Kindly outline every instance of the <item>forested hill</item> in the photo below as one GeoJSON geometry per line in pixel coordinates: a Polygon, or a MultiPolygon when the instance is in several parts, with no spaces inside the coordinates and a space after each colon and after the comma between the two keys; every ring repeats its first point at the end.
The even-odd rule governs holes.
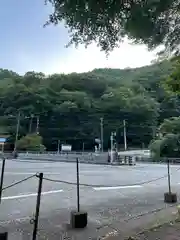
{"type": "Polygon", "coordinates": [[[172,64],[168,61],[165,61],[158,63],[147,66],[142,67],[138,68],[115,69],[107,68],[99,69],[95,69],[91,72],[99,76],[102,76],[112,81],[120,81],[124,84],[130,84],[134,81],[141,82],[150,80],[151,82],[152,80],[152,78],[158,79],[166,77],[169,73],[172,67],[172,64]]]}
{"type": "Polygon", "coordinates": [[[91,72],[79,74],[74,73],[70,74],[54,74],[46,77],[43,73],[27,72],[23,77],[12,71],[0,69],[0,129],[1,133],[10,135],[9,141],[14,142],[18,112],[20,112],[20,126],[19,137],[23,136],[30,132],[36,132],[37,120],[39,117],[39,131],[48,150],[57,150],[57,140],[72,144],[74,149],[82,149],[83,142],[86,149],[91,149],[94,145],[94,139],[100,136],[100,118],[104,117],[104,144],[107,149],[109,145],[110,131],[117,131],[117,141],[119,145],[123,145],[123,128],[122,123],[125,118],[127,125],[128,145],[135,146],[148,145],[159,123],[165,118],[179,115],[179,100],[175,98],[171,98],[166,94],[161,86],[161,81],[167,78],[171,70],[171,64],[167,61],[140,68],[119,70],[120,69],[96,69],[91,72]]]}

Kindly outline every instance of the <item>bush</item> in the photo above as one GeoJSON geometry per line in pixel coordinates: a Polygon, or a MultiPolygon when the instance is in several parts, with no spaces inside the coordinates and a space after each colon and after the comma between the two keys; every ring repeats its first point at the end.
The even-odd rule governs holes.
{"type": "Polygon", "coordinates": [[[19,140],[18,139],[17,146],[17,150],[26,151],[34,151],[43,152],[45,149],[45,147],[42,142],[42,137],[39,135],[35,133],[33,134],[29,134],[23,137],[19,140]]]}

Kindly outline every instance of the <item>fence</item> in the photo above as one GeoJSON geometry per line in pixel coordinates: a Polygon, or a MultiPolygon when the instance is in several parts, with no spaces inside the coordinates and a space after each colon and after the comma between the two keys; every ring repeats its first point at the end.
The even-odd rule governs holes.
{"type": "MultiPolygon", "coordinates": [[[[125,186],[124,184],[112,185],[94,184],[90,184],[80,183],[79,178],[79,160],[80,159],[76,158],[76,182],[73,182],[51,178],[44,177],[43,173],[38,174],[34,174],[30,176],[5,187],[3,186],[3,182],[5,170],[5,163],[6,161],[4,157],[2,164],[1,174],[0,191],[0,199],[1,201],[2,192],[17,185],[36,177],[39,182],[37,192],[37,199],[35,211],[35,218],[31,220],[31,224],[33,224],[32,235],[32,240],[36,240],[37,238],[38,226],[40,207],[41,199],[41,193],[44,180],[53,183],[62,183],[70,185],[75,185],[77,188],[77,209],[71,216],[71,223],[73,227],[77,228],[82,228],[86,227],[87,223],[87,213],[81,213],[80,210],[81,210],[80,205],[80,188],[81,186],[86,187],[118,187],[122,186],[121,187],[125,186]]],[[[159,180],[168,178],[169,190],[168,194],[171,194],[170,181],[170,177],[169,166],[170,160],[168,160],[168,163],[167,174],[164,175],[157,178],[152,179],[148,181],[138,182],[131,185],[133,186],[146,185],[155,182],[159,181],[159,180]]],[[[5,236],[4,239],[6,240],[9,234],[5,233],[1,233],[5,236]]],[[[169,198],[168,197],[167,201],[172,202],[174,201],[174,198],[169,200],[169,198]]],[[[176,171],[180,171],[179,167],[176,171]]]]}
{"type": "Polygon", "coordinates": [[[87,154],[76,152],[74,152],[69,153],[59,153],[61,154],[53,153],[42,154],[34,153],[20,153],[19,156],[20,159],[33,160],[42,160],[53,161],[72,162],[76,162],[76,158],[78,157],[80,163],[84,163],[101,164],[106,164],[125,165],[135,165],[136,159],[135,157],[131,156],[120,156],[114,153],[113,156],[113,160],[111,163],[110,155],[108,152],[102,153],[85,153],[87,154]]]}
{"type": "Polygon", "coordinates": [[[90,163],[107,164],[108,162],[108,155],[107,153],[101,154],[88,153],[84,154],[80,153],[75,152],[77,153],[64,153],[56,154],[58,153],[38,154],[28,153],[24,154],[20,153],[18,158],[28,160],[50,161],[54,161],[71,162],[76,162],[76,158],[78,157],[80,162],[83,163],[90,163]]]}
{"type": "MultiPolygon", "coordinates": [[[[154,159],[150,157],[146,158],[148,157],[145,158],[137,156],[136,159],[137,162],[153,163],[167,163],[167,158],[162,158],[154,159]]],[[[169,160],[171,164],[180,164],[180,158],[168,158],[168,160],[169,160]]]]}

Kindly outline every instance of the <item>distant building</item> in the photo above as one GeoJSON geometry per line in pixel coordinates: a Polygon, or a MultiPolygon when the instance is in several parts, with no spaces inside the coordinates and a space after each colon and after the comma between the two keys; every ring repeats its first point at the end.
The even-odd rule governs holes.
{"type": "Polygon", "coordinates": [[[0,134],[0,151],[3,152],[4,152],[5,147],[5,143],[6,144],[9,137],[9,135],[4,135],[0,134]]]}

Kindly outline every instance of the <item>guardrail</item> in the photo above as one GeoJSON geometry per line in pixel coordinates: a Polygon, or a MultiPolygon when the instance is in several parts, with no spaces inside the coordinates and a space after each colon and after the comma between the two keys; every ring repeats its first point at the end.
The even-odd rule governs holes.
{"type": "Polygon", "coordinates": [[[103,164],[107,164],[108,162],[108,155],[107,153],[103,154],[98,154],[100,155],[94,154],[88,154],[84,155],[80,154],[78,156],[77,152],[76,154],[70,153],[72,154],[36,154],[28,153],[24,154],[20,153],[18,157],[18,159],[29,160],[49,161],[66,162],[75,162],[77,157],[78,157],[80,162],[83,163],[92,163],[103,164]]]}
{"type": "Polygon", "coordinates": [[[137,157],[136,160],[137,162],[152,163],[167,163],[167,161],[168,159],[170,163],[173,164],[180,164],[180,158],[164,158],[154,159],[150,157],[149,158],[145,157],[147,158],[139,157],[137,157]]]}

